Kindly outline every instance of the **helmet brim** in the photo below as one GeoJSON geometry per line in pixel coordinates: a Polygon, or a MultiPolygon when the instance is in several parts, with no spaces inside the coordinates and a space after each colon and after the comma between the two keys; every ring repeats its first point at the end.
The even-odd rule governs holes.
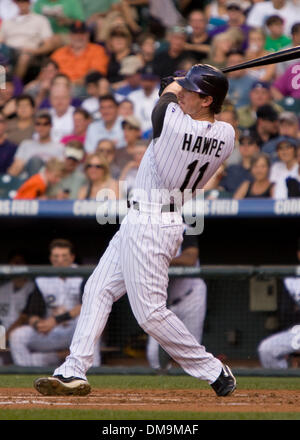
{"type": "Polygon", "coordinates": [[[185,89],[191,91],[204,94],[207,95],[207,93],[202,90],[198,87],[191,81],[187,78],[186,77],[184,78],[176,79],[176,82],[185,89]]]}

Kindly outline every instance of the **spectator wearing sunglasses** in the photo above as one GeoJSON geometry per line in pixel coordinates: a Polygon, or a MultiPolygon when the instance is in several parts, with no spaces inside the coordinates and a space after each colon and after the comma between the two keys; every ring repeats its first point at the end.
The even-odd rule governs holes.
{"type": "Polygon", "coordinates": [[[110,171],[111,176],[115,179],[118,179],[120,175],[121,171],[120,167],[116,164],[116,148],[115,144],[112,140],[108,139],[103,139],[98,143],[97,147],[96,152],[100,153],[103,157],[104,156],[109,165],[110,171]]]}
{"type": "Polygon", "coordinates": [[[104,156],[97,152],[87,156],[85,163],[85,171],[88,183],[80,188],[77,198],[82,200],[85,199],[95,199],[99,200],[102,199],[100,192],[102,190],[109,190],[106,195],[108,199],[119,199],[119,191],[118,184],[117,180],[113,179],[111,176],[108,163],[104,156]]]}
{"type": "Polygon", "coordinates": [[[13,163],[8,170],[8,173],[13,176],[19,176],[23,171],[27,173],[25,177],[29,177],[39,172],[46,162],[52,158],[64,159],[64,146],[60,143],[51,141],[52,120],[50,114],[44,110],[36,114],[34,123],[35,133],[37,135],[37,139],[28,139],[21,142],[16,152],[13,163]]]}

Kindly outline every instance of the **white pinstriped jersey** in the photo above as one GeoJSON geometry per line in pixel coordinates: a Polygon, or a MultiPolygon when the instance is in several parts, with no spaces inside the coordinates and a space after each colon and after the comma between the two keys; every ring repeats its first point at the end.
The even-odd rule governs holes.
{"type": "Polygon", "coordinates": [[[60,314],[70,310],[77,305],[80,304],[81,289],[82,281],[83,281],[81,277],[69,277],[64,279],[59,277],[55,277],[51,278],[47,277],[38,277],[35,281],[38,288],[43,297],[47,307],[47,315],[50,316],[60,314]]]}
{"type": "Polygon", "coordinates": [[[233,151],[235,134],[233,128],[230,124],[220,121],[211,122],[195,120],[183,112],[178,104],[171,102],[168,106],[165,114],[162,131],[159,137],[151,142],[141,162],[135,182],[135,188],[133,192],[133,200],[140,201],[145,200],[139,190],[144,190],[148,197],[146,201],[158,203],[169,203],[170,199],[160,191],[153,192],[153,189],[173,191],[178,189],[182,192],[191,189],[194,195],[196,189],[201,189],[233,151]]]}
{"type": "Polygon", "coordinates": [[[34,289],[34,285],[32,281],[27,281],[21,289],[16,289],[13,282],[9,281],[0,287],[0,324],[4,326],[7,330],[13,322],[18,318],[20,314],[23,310],[25,306],[29,296],[34,289]]]}
{"type": "Polygon", "coordinates": [[[298,305],[300,305],[300,277],[288,277],[284,279],[284,284],[290,295],[297,304],[298,305]]]}

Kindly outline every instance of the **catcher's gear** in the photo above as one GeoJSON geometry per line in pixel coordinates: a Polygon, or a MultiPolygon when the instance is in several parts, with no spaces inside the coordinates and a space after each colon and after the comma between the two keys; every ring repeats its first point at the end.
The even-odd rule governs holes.
{"type": "Polygon", "coordinates": [[[182,87],[190,91],[197,92],[197,93],[213,97],[214,107],[219,110],[221,107],[228,91],[228,81],[226,77],[222,72],[222,71],[210,65],[206,64],[196,64],[188,71],[184,78],[175,79],[182,87]]]}

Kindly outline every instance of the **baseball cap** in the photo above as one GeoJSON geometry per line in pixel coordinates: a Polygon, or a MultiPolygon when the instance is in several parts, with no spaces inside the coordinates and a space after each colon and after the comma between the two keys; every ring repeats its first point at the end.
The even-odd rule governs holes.
{"type": "Polygon", "coordinates": [[[278,120],[278,114],[274,108],[270,105],[265,105],[258,108],[256,114],[258,119],[259,118],[265,120],[271,121],[273,122],[278,120]]]}
{"type": "Polygon", "coordinates": [[[84,150],[79,149],[71,147],[72,146],[66,146],[65,149],[65,157],[68,158],[74,159],[78,161],[80,161],[83,159],[84,155],[84,150]]]}
{"type": "Polygon", "coordinates": [[[238,10],[243,11],[243,9],[240,4],[240,2],[232,0],[229,0],[226,4],[226,9],[229,10],[238,10]]]}
{"type": "Polygon", "coordinates": [[[298,119],[296,115],[292,112],[289,112],[288,111],[280,113],[279,117],[279,121],[281,122],[286,121],[284,122],[289,122],[294,124],[298,124],[298,119]]]}
{"type": "Polygon", "coordinates": [[[256,81],[252,84],[251,89],[251,90],[259,88],[264,88],[269,90],[270,88],[270,84],[268,82],[262,81],[256,81]]]}
{"type": "Polygon", "coordinates": [[[137,56],[133,55],[131,55],[124,58],[121,63],[120,74],[123,75],[133,75],[139,71],[143,67],[143,63],[141,59],[137,56]]]}
{"type": "Polygon", "coordinates": [[[141,74],[141,78],[145,80],[156,81],[160,80],[159,79],[159,76],[155,73],[152,66],[150,65],[149,65],[145,67],[139,70],[139,71],[141,74]]]}
{"type": "Polygon", "coordinates": [[[242,143],[243,143],[243,141],[247,139],[251,144],[257,143],[258,140],[254,133],[249,130],[250,129],[244,129],[246,130],[242,130],[240,135],[239,138],[239,142],[242,143]]]}
{"type": "Polygon", "coordinates": [[[283,144],[288,144],[292,145],[295,149],[297,149],[299,145],[299,141],[297,139],[287,136],[280,136],[277,141],[276,145],[276,149],[278,149],[279,146],[283,144]]]}
{"type": "Polygon", "coordinates": [[[70,27],[70,32],[73,33],[85,33],[89,31],[89,30],[85,22],[78,20],[77,20],[71,24],[70,27]]]}
{"type": "Polygon", "coordinates": [[[140,122],[135,116],[131,115],[126,117],[125,117],[122,122],[122,126],[124,129],[125,124],[127,124],[136,129],[139,130],[141,129],[141,124],[140,122]]]}

